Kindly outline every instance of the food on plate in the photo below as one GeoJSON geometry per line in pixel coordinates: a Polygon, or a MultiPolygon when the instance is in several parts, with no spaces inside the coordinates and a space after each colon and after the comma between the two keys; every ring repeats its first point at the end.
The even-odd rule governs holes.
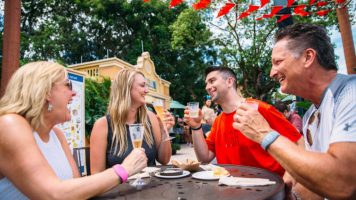
{"type": "Polygon", "coordinates": [[[216,177],[228,176],[230,175],[229,173],[225,168],[217,166],[218,167],[214,167],[213,170],[213,175],[216,177]]]}
{"type": "Polygon", "coordinates": [[[197,171],[199,170],[200,162],[193,160],[189,159],[185,159],[187,160],[183,162],[177,160],[173,160],[171,161],[172,163],[175,167],[179,167],[181,169],[189,171],[197,171]]]}
{"type": "Polygon", "coordinates": [[[178,176],[183,174],[183,170],[179,168],[168,168],[160,172],[160,175],[165,176],[178,176]]]}

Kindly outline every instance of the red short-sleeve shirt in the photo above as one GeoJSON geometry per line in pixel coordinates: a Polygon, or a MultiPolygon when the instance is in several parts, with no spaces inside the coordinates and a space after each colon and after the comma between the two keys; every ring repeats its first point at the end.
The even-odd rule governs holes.
{"type": "MultiPolygon", "coordinates": [[[[263,168],[283,176],[285,170],[280,165],[273,157],[269,155],[267,151],[263,150],[260,145],[244,136],[240,131],[233,129],[232,125],[234,112],[227,114],[222,112],[215,120],[210,133],[206,141],[209,150],[215,153],[218,164],[232,164],[250,166],[263,168]]],[[[294,142],[298,141],[301,137],[301,135],[285,117],[272,106],[264,102],[252,99],[248,99],[246,100],[259,103],[258,110],[260,113],[267,121],[271,127],[282,135],[294,142]]]]}

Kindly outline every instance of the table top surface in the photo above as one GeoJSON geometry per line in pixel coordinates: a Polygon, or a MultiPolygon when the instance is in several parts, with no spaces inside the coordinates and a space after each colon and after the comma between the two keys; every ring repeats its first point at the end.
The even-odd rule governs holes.
{"type": "MultiPolygon", "coordinates": [[[[92,199],[129,199],[131,200],[142,199],[148,200],[153,199],[176,199],[180,200],[201,199],[221,199],[258,200],[266,199],[267,200],[277,200],[284,199],[284,182],[279,176],[266,170],[258,168],[244,166],[230,165],[219,165],[226,168],[232,176],[236,177],[255,178],[266,178],[276,182],[274,185],[246,187],[228,186],[224,186],[218,185],[218,180],[202,180],[194,179],[190,174],[189,176],[175,179],[166,179],[153,176],[144,179],[147,184],[140,189],[132,186],[128,183],[123,184],[115,187],[109,191],[92,199]]],[[[158,166],[165,169],[168,166],[158,166]]]]}

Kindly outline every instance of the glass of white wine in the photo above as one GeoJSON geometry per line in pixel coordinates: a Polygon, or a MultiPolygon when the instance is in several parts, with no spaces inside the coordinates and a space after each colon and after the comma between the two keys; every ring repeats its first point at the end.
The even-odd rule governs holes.
{"type": "MultiPolygon", "coordinates": [[[[144,131],[144,125],[142,124],[130,124],[129,127],[129,131],[133,147],[134,148],[141,148],[142,146],[144,131]]],[[[136,180],[135,180],[131,185],[139,187],[144,185],[146,184],[144,180],[143,181],[138,173],[136,180]]]]}
{"type": "Polygon", "coordinates": [[[159,117],[163,124],[164,134],[166,135],[162,136],[162,139],[165,141],[170,139],[169,137],[169,133],[167,129],[167,127],[164,121],[165,120],[165,116],[164,113],[165,109],[163,103],[164,102],[157,101],[153,103],[154,108],[158,117],[159,117]]]}

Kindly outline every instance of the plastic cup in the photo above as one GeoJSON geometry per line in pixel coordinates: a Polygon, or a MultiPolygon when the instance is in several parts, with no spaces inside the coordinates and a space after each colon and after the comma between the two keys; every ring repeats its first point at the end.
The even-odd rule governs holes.
{"type": "Polygon", "coordinates": [[[189,110],[189,117],[192,118],[198,118],[199,114],[199,102],[188,102],[188,105],[187,103],[189,110]]]}

